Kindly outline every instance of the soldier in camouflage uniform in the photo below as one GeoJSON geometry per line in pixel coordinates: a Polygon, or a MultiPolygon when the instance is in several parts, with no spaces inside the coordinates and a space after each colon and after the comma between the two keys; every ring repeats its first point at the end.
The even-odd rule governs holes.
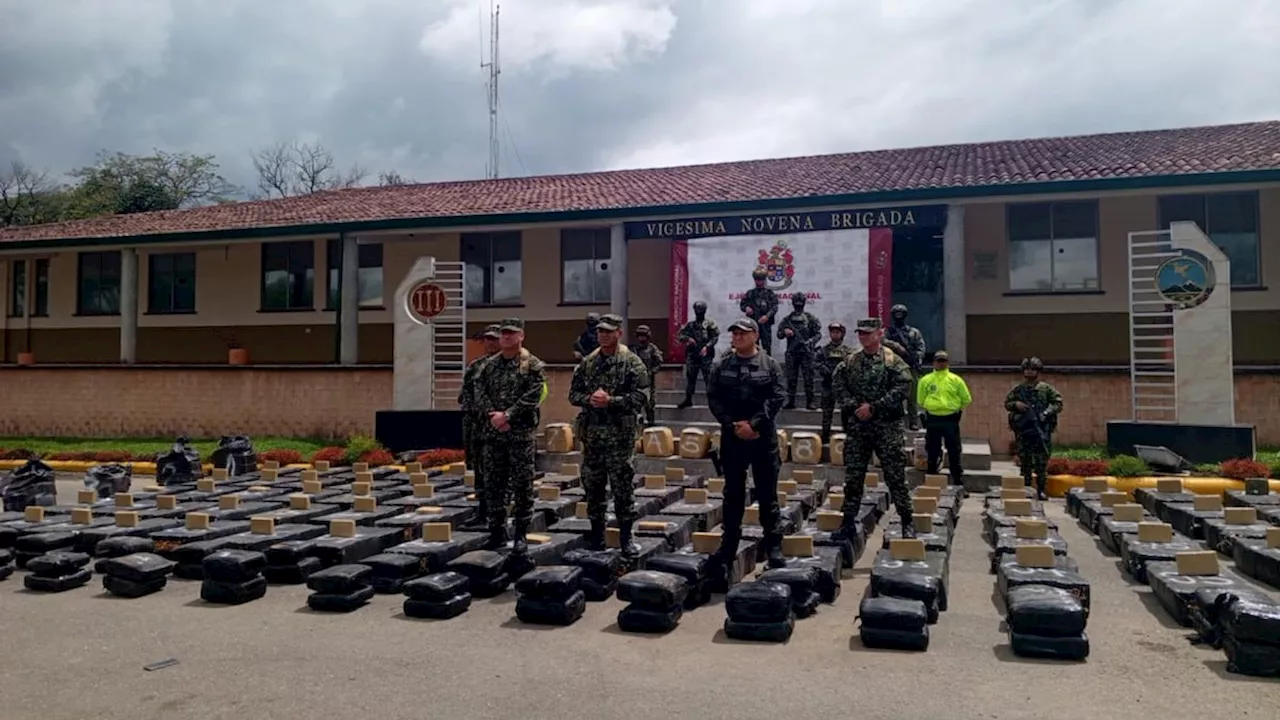
{"type": "Polygon", "coordinates": [[[907,363],[911,371],[912,384],[906,400],[907,406],[907,421],[909,429],[918,430],[920,426],[919,412],[917,404],[917,387],[926,349],[922,334],[917,328],[907,325],[908,309],[904,304],[894,304],[891,309],[891,325],[885,332],[884,344],[907,363]]]}
{"type": "Polygon", "coordinates": [[[633,555],[639,550],[631,541],[635,513],[633,505],[634,471],[632,464],[635,443],[639,435],[636,419],[647,403],[650,377],[642,359],[618,341],[623,318],[611,314],[602,316],[597,326],[600,345],[577,366],[572,378],[569,400],[572,405],[581,408],[577,423],[584,450],[582,474],[591,526],[588,541],[591,550],[605,550],[607,489],[611,489],[624,554],[633,555]]]}
{"type": "Polygon", "coordinates": [[[716,356],[714,350],[719,334],[718,327],[714,321],[706,318],[707,304],[703,301],[696,301],[693,306],[695,318],[684,325],[677,333],[676,340],[684,345],[685,351],[684,373],[686,382],[685,399],[676,407],[687,408],[692,406],[699,372],[703,377],[705,383],[709,383],[710,368],[716,356]]]}
{"type": "Polygon", "coordinates": [[[791,296],[793,312],[780,321],[777,335],[779,339],[788,339],[785,357],[787,392],[787,403],[784,409],[794,409],[797,389],[797,374],[802,375],[806,397],[806,409],[815,410],[814,383],[814,366],[817,344],[821,335],[821,326],[818,317],[804,310],[807,299],[803,293],[793,292],[791,296]]]}
{"type": "Polygon", "coordinates": [[[484,464],[490,536],[488,547],[495,550],[506,543],[506,504],[508,496],[514,499],[514,527],[513,554],[526,553],[526,535],[533,511],[533,482],[535,471],[535,434],[540,422],[540,404],[545,397],[547,380],[544,363],[523,347],[524,321],[518,318],[507,318],[500,322],[500,352],[487,360],[478,371],[475,383],[476,408],[487,420],[484,429],[484,464]]]}
{"type": "Polygon", "coordinates": [[[756,322],[759,329],[759,342],[766,354],[771,354],[772,332],[779,304],[779,299],[774,291],[766,287],[768,274],[766,268],[758,267],[752,273],[754,287],[745,293],[740,302],[740,310],[756,322]]]}
{"type": "Polygon", "coordinates": [[[830,341],[820,349],[817,367],[821,377],[822,440],[824,444],[830,443],[835,404],[835,399],[832,385],[834,373],[839,364],[853,354],[854,350],[844,343],[846,327],[841,322],[831,322],[828,327],[830,341]]]}
{"type": "Polygon", "coordinates": [[[458,399],[459,407],[463,414],[463,442],[466,464],[474,472],[476,494],[478,498],[478,519],[484,523],[488,506],[485,496],[485,474],[483,470],[483,446],[484,428],[487,423],[487,417],[476,409],[475,379],[484,362],[499,351],[500,330],[498,324],[492,324],[476,336],[484,342],[484,355],[470,363],[464,373],[461,390],[458,399]]]}
{"type": "Polygon", "coordinates": [[[880,459],[882,475],[889,488],[894,505],[902,521],[903,537],[913,537],[912,508],[905,477],[903,410],[911,379],[908,365],[891,350],[882,346],[884,332],[880,318],[866,318],[858,321],[856,330],[862,351],[854,353],[837,367],[832,383],[837,405],[841,408],[843,423],[846,434],[843,521],[840,532],[847,537],[855,537],[857,532],[856,518],[864,493],[867,468],[873,453],[880,459]]]}
{"type": "Polygon", "coordinates": [[[600,316],[596,313],[589,313],[586,317],[586,328],[575,341],[573,349],[575,360],[581,360],[587,355],[598,347],[596,330],[600,316]]]}
{"type": "Polygon", "coordinates": [[[1025,484],[1030,487],[1034,481],[1040,500],[1046,500],[1047,466],[1052,446],[1052,434],[1056,427],[1058,417],[1063,408],[1063,398],[1055,388],[1046,382],[1039,380],[1044,365],[1039,358],[1031,357],[1023,360],[1021,365],[1024,375],[1024,382],[1014,387],[1006,397],[1005,407],[1009,414],[1009,423],[1017,438],[1019,462],[1025,484]]]}
{"type": "Polygon", "coordinates": [[[649,427],[656,423],[655,414],[657,375],[664,361],[664,357],[660,348],[651,342],[651,331],[648,325],[641,325],[636,328],[636,344],[631,349],[643,362],[649,373],[650,379],[644,410],[645,427],[649,427]]]}

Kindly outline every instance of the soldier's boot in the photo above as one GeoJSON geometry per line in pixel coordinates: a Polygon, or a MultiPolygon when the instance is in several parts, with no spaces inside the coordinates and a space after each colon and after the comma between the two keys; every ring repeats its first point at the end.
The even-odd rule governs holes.
{"type": "Polygon", "coordinates": [[[691,386],[687,386],[684,400],[675,407],[678,409],[685,409],[693,406],[693,399],[694,391],[691,386]]]}
{"type": "Polygon", "coordinates": [[[832,540],[838,542],[847,541],[852,543],[856,541],[859,533],[859,529],[856,512],[844,512],[840,527],[832,533],[832,540]]]}
{"type": "Polygon", "coordinates": [[[796,408],[795,395],[795,391],[788,391],[786,404],[784,405],[783,409],[789,410],[793,410],[796,408]]]}
{"type": "Polygon", "coordinates": [[[590,521],[591,527],[587,537],[587,541],[588,549],[594,551],[601,551],[606,549],[605,535],[606,531],[606,523],[605,519],[593,519],[590,521]]]}
{"type": "Polygon", "coordinates": [[[721,544],[718,550],[711,556],[708,571],[715,574],[715,579],[723,581],[724,587],[728,587],[732,578],[732,569],[735,562],[740,541],[740,530],[735,533],[726,532],[722,536],[721,544]]]}
{"type": "Polygon", "coordinates": [[[1046,483],[1046,479],[1044,475],[1038,475],[1036,484],[1037,490],[1037,497],[1042,502],[1047,500],[1046,483]]]}
{"type": "Polygon", "coordinates": [[[528,529],[530,522],[529,518],[517,518],[514,523],[514,536],[512,540],[512,555],[522,555],[527,554],[527,539],[528,529]]]}
{"type": "Polygon", "coordinates": [[[782,535],[776,532],[770,532],[764,539],[766,546],[766,554],[767,564],[769,568],[781,568],[786,566],[786,560],[781,549],[782,535]]]}
{"type": "Polygon", "coordinates": [[[638,558],[641,548],[633,539],[634,522],[634,518],[619,518],[619,545],[623,556],[628,562],[633,561],[638,558]]]}
{"type": "Polygon", "coordinates": [[[489,525],[489,537],[484,547],[488,550],[497,550],[503,548],[506,544],[508,540],[508,536],[504,518],[501,523],[495,523],[491,521],[489,525]]]}
{"type": "Polygon", "coordinates": [[[817,404],[812,394],[806,396],[806,409],[811,411],[819,409],[817,404]]]}
{"type": "Polygon", "coordinates": [[[910,514],[904,515],[900,514],[901,534],[903,539],[913,539],[917,537],[917,533],[910,514]]]}

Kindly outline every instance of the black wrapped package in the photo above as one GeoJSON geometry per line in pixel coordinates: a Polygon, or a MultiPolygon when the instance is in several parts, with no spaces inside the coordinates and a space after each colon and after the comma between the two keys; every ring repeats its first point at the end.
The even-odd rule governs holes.
{"type": "Polygon", "coordinates": [[[949,555],[939,552],[927,552],[924,561],[904,561],[893,558],[891,551],[879,550],[873,560],[871,572],[871,594],[922,600],[935,613],[946,610],[949,578],[949,555]],[[922,576],[933,578],[932,582],[915,580],[910,576],[922,576]]]}
{"type": "Polygon", "coordinates": [[[317,593],[343,595],[364,587],[370,586],[369,580],[373,571],[369,566],[362,564],[345,564],[331,567],[312,574],[307,578],[306,585],[309,589],[317,593]]]}
{"type": "Polygon", "coordinates": [[[1089,644],[1087,636],[1084,632],[1072,637],[1048,637],[1018,633],[1010,631],[1009,636],[1011,648],[1016,655],[1023,657],[1052,659],[1083,660],[1089,656],[1089,644]]]}
{"type": "Polygon", "coordinates": [[[1227,604],[1222,616],[1222,625],[1225,634],[1242,640],[1275,646],[1280,653],[1280,607],[1271,602],[1266,603],[1252,602],[1238,598],[1227,604]]]}
{"type": "Polygon", "coordinates": [[[361,564],[369,567],[372,571],[369,577],[369,583],[377,593],[401,593],[404,583],[417,577],[422,574],[418,560],[411,556],[393,553],[383,553],[364,559],[361,564]]]}
{"type": "Polygon", "coordinates": [[[100,573],[137,583],[149,583],[155,580],[165,578],[171,573],[176,563],[172,561],[152,553],[134,553],[136,554],[102,560],[98,567],[100,573]]]}
{"type": "Polygon", "coordinates": [[[797,619],[802,619],[810,617],[817,612],[817,610],[822,601],[821,595],[817,592],[813,590],[808,596],[797,599],[793,599],[793,609],[797,619]]]}
{"type": "Polygon", "coordinates": [[[111,498],[114,494],[128,492],[132,483],[131,466],[116,464],[102,464],[93,466],[85,472],[84,483],[86,489],[95,491],[97,497],[104,499],[111,498]]]}
{"type": "Polygon", "coordinates": [[[91,557],[85,553],[65,551],[54,551],[34,558],[27,563],[27,569],[33,574],[44,577],[58,577],[63,576],[83,568],[89,564],[91,557]]]}
{"type": "Polygon", "coordinates": [[[94,553],[97,558],[114,558],[139,553],[154,553],[154,543],[150,538],[129,536],[107,538],[95,546],[94,553]]]}
{"type": "Polygon", "coordinates": [[[1239,539],[1234,543],[1233,556],[1237,569],[1243,574],[1258,580],[1274,588],[1280,589],[1280,548],[1269,548],[1266,540],[1245,539],[1239,539]]]}
{"type": "Polygon", "coordinates": [[[210,460],[215,468],[224,468],[228,470],[228,475],[234,477],[257,472],[257,455],[248,436],[236,435],[238,436],[222,436],[217,447],[211,454],[210,460]]]}
{"type": "Polygon", "coordinates": [[[320,612],[351,612],[365,605],[375,595],[374,587],[366,585],[361,587],[356,587],[344,593],[313,593],[307,597],[307,606],[313,610],[320,612]]]}
{"type": "Polygon", "coordinates": [[[1232,636],[1223,637],[1222,648],[1227,658],[1227,671],[1239,674],[1260,677],[1273,677],[1280,676],[1280,646],[1252,642],[1232,636]]]}
{"type": "Polygon", "coordinates": [[[889,597],[866,596],[861,602],[858,617],[863,628],[871,627],[880,630],[890,630],[911,633],[925,629],[929,621],[927,609],[924,603],[918,600],[889,597]]]}
{"type": "Polygon", "coordinates": [[[395,528],[376,528],[357,526],[354,537],[338,537],[330,535],[316,538],[313,553],[326,566],[358,563],[366,558],[380,553],[400,543],[403,539],[402,531],[395,528]]]}
{"type": "Polygon", "coordinates": [[[1005,556],[1010,555],[1016,556],[1017,548],[1029,545],[1049,545],[1056,556],[1064,556],[1068,554],[1068,546],[1064,539],[1052,532],[1044,539],[1017,538],[1011,531],[1010,533],[1001,533],[996,536],[993,550],[991,554],[991,564],[989,570],[992,574],[996,573],[1005,556]]]}
{"type": "Polygon", "coordinates": [[[690,515],[675,515],[663,513],[642,518],[633,525],[633,531],[636,537],[657,537],[666,541],[666,550],[675,550],[683,547],[691,542],[692,535],[697,529],[697,517],[690,515]]]}
{"type": "Polygon", "coordinates": [[[588,602],[602,602],[610,598],[616,590],[618,582],[618,578],[602,583],[593,578],[584,577],[581,582],[580,586],[588,602]]]}
{"type": "Polygon", "coordinates": [[[1045,585],[1030,584],[1011,588],[1006,597],[1007,613],[1006,621],[1012,633],[1044,637],[1076,637],[1084,632],[1087,620],[1087,615],[1080,601],[1069,591],[1045,585]]]}
{"type": "MultiPolygon", "coordinates": [[[[684,611],[682,603],[666,608],[651,605],[631,604],[619,611],[617,618],[619,629],[625,632],[646,633],[663,633],[671,631],[677,627],[684,611]]],[[[626,577],[619,581],[619,591],[621,591],[622,582],[626,577]]],[[[683,578],[675,578],[683,583],[683,578]]]]}
{"type": "Polygon", "coordinates": [[[42,532],[22,535],[14,541],[14,549],[20,567],[25,567],[27,561],[37,556],[59,550],[72,548],[79,539],[79,532],[42,532]]]}
{"type": "Polygon", "coordinates": [[[1220,648],[1228,608],[1234,603],[1241,602],[1266,606],[1274,606],[1275,602],[1268,594],[1250,587],[1244,586],[1230,590],[1204,589],[1196,591],[1193,601],[1188,608],[1191,624],[1203,641],[1216,648],[1220,648]]]}
{"type": "Polygon", "coordinates": [[[726,618],[723,627],[725,635],[732,639],[742,641],[784,643],[788,641],[793,633],[796,619],[790,617],[785,620],[777,622],[759,623],[741,622],[726,618]]]}
{"type": "Polygon", "coordinates": [[[725,608],[728,618],[735,621],[754,623],[766,623],[781,622],[793,616],[791,592],[790,586],[780,583],[757,581],[740,583],[730,588],[725,597],[725,608]]]}
{"type": "Polygon", "coordinates": [[[583,574],[583,579],[593,581],[600,585],[611,585],[622,574],[624,563],[620,551],[616,550],[595,551],[579,549],[566,552],[564,559],[565,564],[581,567],[583,574]]]}
{"type": "Polygon", "coordinates": [[[202,564],[205,580],[228,583],[241,583],[260,576],[267,563],[264,553],[244,550],[218,550],[204,557],[202,564]]]}
{"type": "Polygon", "coordinates": [[[666,572],[647,570],[629,572],[619,580],[617,591],[618,599],[625,602],[665,611],[675,606],[683,604],[689,592],[689,585],[684,577],[666,572]]]}
{"type": "Polygon", "coordinates": [[[421,573],[430,574],[442,572],[448,563],[466,553],[482,549],[488,537],[488,532],[472,532],[463,531],[452,533],[451,539],[445,542],[431,541],[418,539],[392,546],[384,552],[409,555],[418,561],[421,573]]]}
{"type": "MultiPolygon", "coordinates": [[[[581,568],[571,565],[552,565],[535,569],[525,574],[516,581],[514,589],[521,598],[560,602],[562,605],[565,600],[574,596],[579,592],[583,572],[581,568]]],[[[530,611],[535,615],[540,611],[535,609],[530,611]]],[[[554,614],[560,611],[550,611],[554,614]]]]}
{"type": "Polygon", "coordinates": [[[808,566],[794,566],[788,567],[767,569],[757,577],[762,582],[776,582],[789,586],[793,604],[807,599],[810,594],[814,592],[818,577],[818,569],[808,566]]]}
{"type": "Polygon", "coordinates": [[[472,582],[487,583],[495,579],[504,572],[507,558],[504,554],[494,551],[484,550],[476,550],[464,554],[447,563],[449,569],[462,575],[472,582]]]}
{"type": "Polygon", "coordinates": [[[899,630],[882,628],[869,625],[864,622],[859,629],[860,639],[864,647],[874,649],[924,651],[928,649],[930,636],[927,625],[917,630],[899,630]]]}
{"type": "Polygon", "coordinates": [[[148,581],[139,581],[131,580],[118,576],[104,575],[102,583],[105,591],[115,596],[132,599],[146,596],[164,589],[167,584],[167,576],[161,576],[148,581]]]}
{"type": "Polygon", "coordinates": [[[1197,540],[1204,538],[1204,521],[1212,519],[1221,519],[1225,516],[1223,510],[1196,510],[1193,503],[1170,503],[1162,507],[1168,522],[1178,534],[1197,540]]]}
{"type": "Polygon", "coordinates": [[[834,603],[839,596],[841,589],[841,578],[842,560],[839,550],[831,547],[815,547],[814,556],[791,558],[787,561],[787,567],[813,567],[817,572],[814,589],[823,603],[834,603]]]}
{"type": "Polygon", "coordinates": [[[92,573],[88,568],[75,569],[59,576],[42,576],[34,574],[27,574],[23,579],[25,588],[38,592],[48,592],[53,593],[66,591],[83,586],[90,580],[92,573]]]}
{"type": "Polygon", "coordinates": [[[263,575],[271,584],[303,584],[310,575],[321,570],[323,566],[319,559],[314,557],[302,557],[293,564],[277,565],[267,565],[263,570],[263,575]]]}
{"type": "Polygon", "coordinates": [[[1091,605],[1091,587],[1089,582],[1076,572],[1057,568],[1034,568],[1021,566],[1015,563],[1002,563],[997,574],[997,587],[1001,596],[1006,596],[1015,588],[1026,585],[1042,585],[1064,590],[1072,594],[1081,604],[1087,616],[1091,605]]]}
{"type": "Polygon", "coordinates": [[[1267,530],[1273,526],[1261,519],[1257,522],[1245,525],[1229,525],[1224,520],[1211,519],[1204,521],[1202,526],[1205,538],[1206,546],[1230,557],[1234,557],[1234,546],[1243,539],[1258,540],[1266,540],[1267,530]]]}
{"type": "Polygon", "coordinates": [[[1197,592],[1201,590],[1224,592],[1231,592],[1248,587],[1246,582],[1223,569],[1218,575],[1206,576],[1188,576],[1179,574],[1176,562],[1152,562],[1147,564],[1148,583],[1162,606],[1179,624],[1188,627],[1193,626],[1190,609],[1196,602],[1197,592]]]}
{"type": "Polygon", "coordinates": [[[170,450],[157,455],[156,462],[157,481],[160,485],[167,486],[187,484],[193,484],[201,475],[201,466],[199,452],[190,446],[188,438],[179,436],[170,450]]]}
{"type": "Polygon", "coordinates": [[[1124,536],[1119,549],[1123,568],[1131,577],[1140,582],[1148,581],[1148,563],[1174,561],[1178,552],[1200,550],[1199,544],[1183,536],[1175,535],[1170,543],[1140,541],[1136,536],[1124,536]]]}
{"type": "Polygon", "coordinates": [[[241,582],[223,582],[205,579],[201,585],[201,599],[208,603],[234,605],[243,604],[261,598],[266,595],[267,583],[265,577],[260,576],[241,582]]]}
{"type": "Polygon", "coordinates": [[[558,599],[542,598],[521,594],[517,599],[515,610],[516,616],[521,622],[532,624],[567,626],[577,621],[584,613],[586,601],[584,594],[580,589],[565,597],[558,599]]]}
{"type": "Polygon", "coordinates": [[[54,469],[38,459],[30,458],[21,466],[5,474],[0,480],[0,489],[3,499],[3,510],[8,511],[21,511],[30,506],[52,506],[56,504],[56,486],[54,469]]]}
{"type": "Polygon", "coordinates": [[[930,624],[937,623],[940,611],[939,600],[941,596],[939,579],[934,576],[917,573],[893,573],[874,577],[870,588],[873,595],[877,597],[893,597],[918,600],[924,604],[927,610],[930,624]]]}
{"type": "Polygon", "coordinates": [[[468,592],[468,581],[466,577],[457,572],[447,571],[414,579],[405,583],[402,589],[404,593],[409,599],[430,602],[441,602],[468,592]]]}
{"type": "Polygon", "coordinates": [[[470,593],[465,591],[452,597],[438,600],[419,600],[408,597],[403,604],[403,611],[406,616],[421,619],[427,619],[444,620],[459,616],[468,610],[472,602],[472,597],[470,593]]]}
{"type": "Polygon", "coordinates": [[[674,574],[684,578],[688,584],[689,591],[685,599],[685,609],[693,609],[707,603],[711,596],[711,587],[708,581],[710,565],[709,555],[687,551],[677,551],[672,553],[661,554],[651,558],[646,563],[646,569],[674,574]]]}

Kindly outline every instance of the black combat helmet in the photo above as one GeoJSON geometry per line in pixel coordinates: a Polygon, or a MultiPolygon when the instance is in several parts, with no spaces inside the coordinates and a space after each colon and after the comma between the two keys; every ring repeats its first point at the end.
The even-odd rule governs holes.
{"type": "Polygon", "coordinates": [[[600,319],[600,315],[597,313],[589,313],[586,317],[586,322],[588,326],[593,326],[597,325],[600,319]]]}
{"type": "Polygon", "coordinates": [[[1021,363],[1021,369],[1025,371],[1029,369],[1039,372],[1043,369],[1043,362],[1037,357],[1031,357],[1027,358],[1024,358],[1021,363]]]}
{"type": "Polygon", "coordinates": [[[801,307],[805,306],[807,299],[804,293],[798,292],[793,292],[791,295],[791,301],[794,307],[801,307]]]}
{"type": "Polygon", "coordinates": [[[696,301],[693,306],[694,313],[700,314],[705,313],[707,309],[707,304],[703,301],[696,301]]]}
{"type": "Polygon", "coordinates": [[[767,279],[768,272],[763,268],[758,267],[752,271],[752,276],[754,280],[763,280],[767,279]]]}
{"type": "Polygon", "coordinates": [[[896,304],[891,307],[891,315],[897,316],[898,314],[905,318],[908,314],[908,308],[903,304],[896,304]]]}

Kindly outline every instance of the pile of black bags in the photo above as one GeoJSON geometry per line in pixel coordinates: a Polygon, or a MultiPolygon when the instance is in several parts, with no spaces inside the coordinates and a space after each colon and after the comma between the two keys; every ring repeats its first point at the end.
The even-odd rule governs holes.
{"type": "Polygon", "coordinates": [[[725,635],[732,639],[753,641],[784,642],[789,640],[793,632],[796,618],[791,586],[780,582],[760,581],[739,583],[731,587],[725,597],[726,618],[724,624],[725,635]]]}
{"type": "Polygon", "coordinates": [[[169,451],[159,453],[156,459],[158,484],[165,486],[194,484],[201,475],[201,465],[199,453],[190,446],[188,437],[179,437],[169,451]]]}
{"type": "Polygon", "coordinates": [[[330,567],[310,574],[306,581],[307,588],[313,591],[307,598],[307,605],[313,610],[323,612],[351,612],[366,604],[376,593],[370,582],[373,572],[369,566],[362,564],[345,564],[330,567]]]}
{"type": "Polygon", "coordinates": [[[867,596],[861,601],[858,618],[860,622],[860,638],[863,645],[869,648],[926,651],[929,644],[929,614],[922,600],[887,596],[867,596]]]}
{"type": "Polygon", "coordinates": [[[53,593],[66,591],[83,586],[88,582],[92,574],[87,566],[91,559],[88,554],[68,551],[54,551],[32,559],[26,564],[30,573],[23,578],[25,587],[32,591],[53,593]]]}
{"type": "Polygon", "coordinates": [[[213,551],[202,559],[202,571],[201,598],[206,602],[216,604],[238,605],[262,598],[266,594],[267,580],[261,573],[267,562],[263,553],[251,551],[226,549],[213,551]]]}
{"type": "Polygon", "coordinates": [[[401,594],[404,583],[422,575],[421,564],[418,558],[411,555],[387,552],[362,559],[361,564],[370,568],[369,583],[377,593],[392,594],[401,594]]]}
{"type": "Polygon", "coordinates": [[[12,550],[8,549],[0,549],[0,581],[7,579],[16,571],[14,563],[14,556],[12,550]]]}
{"type": "Polygon", "coordinates": [[[684,601],[684,609],[689,610],[702,606],[711,600],[712,584],[709,577],[711,558],[706,554],[690,552],[675,552],[656,556],[649,559],[645,565],[645,569],[676,575],[686,580],[688,591],[684,601]]]}
{"type": "Polygon", "coordinates": [[[30,561],[52,552],[63,550],[71,551],[79,538],[80,532],[68,531],[66,532],[56,532],[34,533],[18,536],[15,541],[14,546],[16,563],[18,568],[27,568],[30,561]]]}
{"type": "Polygon", "coordinates": [[[892,558],[891,551],[883,550],[878,552],[871,571],[870,594],[876,597],[890,597],[920,601],[924,605],[929,624],[936,623],[945,607],[945,593],[942,578],[929,561],[899,561],[892,558]]]}
{"type": "Polygon", "coordinates": [[[506,591],[511,582],[510,575],[506,572],[507,556],[499,552],[486,550],[479,550],[466,553],[448,563],[447,568],[462,575],[467,578],[470,592],[474,597],[485,598],[495,597],[506,591]]]}
{"type": "Polygon", "coordinates": [[[1071,591],[1038,583],[1012,587],[1005,597],[1007,609],[1006,621],[1012,650],[1019,656],[1083,660],[1089,655],[1089,644],[1085,631],[1088,613],[1081,601],[1071,591]]]}
{"type": "Polygon", "coordinates": [[[131,466],[116,464],[94,465],[85,472],[84,483],[86,489],[95,491],[99,499],[107,499],[112,498],[114,494],[128,492],[132,483],[132,471],[131,466]]]}
{"type": "Polygon", "coordinates": [[[36,458],[30,458],[23,465],[6,473],[0,480],[0,488],[3,492],[3,510],[8,511],[20,511],[29,506],[42,506],[47,507],[56,505],[56,493],[55,474],[52,468],[36,458]]]}
{"type": "Polygon", "coordinates": [[[471,605],[472,597],[469,591],[467,578],[459,573],[451,571],[445,571],[412,580],[403,584],[403,591],[406,596],[403,606],[404,615],[412,618],[446,620],[465,613],[471,605]]]}
{"type": "Polygon", "coordinates": [[[677,626],[683,614],[684,605],[690,589],[685,578],[671,573],[649,570],[639,570],[628,573],[620,578],[616,591],[618,599],[629,604],[620,611],[617,618],[618,627],[624,632],[655,633],[668,632],[677,626]]]}
{"type": "Polygon", "coordinates": [[[579,588],[583,572],[580,567],[569,565],[555,565],[537,568],[523,575],[515,584],[517,599],[515,610],[517,618],[522,622],[532,624],[567,626],[577,621],[584,613],[586,601],[584,592],[579,588]]]}
{"type": "Polygon", "coordinates": [[[148,552],[142,552],[102,560],[95,566],[103,576],[103,588],[110,594],[126,598],[138,598],[160,591],[166,586],[169,573],[173,570],[175,563],[158,555],[148,552]]]}
{"type": "Polygon", "coordinates": [[[580,549],[570,551],[565,554],[564,563],[582,568],[580,586],[588,602],[597,602],[607,600],[616,590],[619,576],[624,566],[621,554],[616,550],[593,551],[580,549]]]}
{"type": "Polygon", "coordinates": [[[133,536],[116,536],[101,541],[94,547],[94,557],[98,558],[93,571],[104,575],[104,564],[111,559],[139,553],[154,553],[154,543],[150,538],[133,536]]]}
{"type": "Polygon", "coordinates": [[[811,566],[788,566],[788,567],[769,569],[759,575],[759,582],[776,583],[788,586],[790,590],[790,601],[796,617],[801,619],[813,616],[822,598],[816,590],[819,576],[818,568],[811,566]]]}
{"type": "Polygon", "coordinates": [[[267,564],[263,572],[269,582],[277,584],[303,584],[310,575],[322,569],[323,565],[320,560],[311,554],[315,544],[315,540],[293,540],[272,544],[264,552],[267,564]]]}
{"type": "Polygon", "coordinates": [[[257,471],[257,457],[249,436],[222,436],[219,441],[218,447],[212,452],[210,460],[214,467],[227,469],[230,477],[248,474],[257,471]]]}
{"type": "Polygon", "coordinates": [[[1264,677],[1280,676],[1280,606],[1270,603],[1253,602],[1231,596],[1223,605],[1221,614],[1222,646],[1228,660],[1228,670],[1240,674],[1264,677]]]}

